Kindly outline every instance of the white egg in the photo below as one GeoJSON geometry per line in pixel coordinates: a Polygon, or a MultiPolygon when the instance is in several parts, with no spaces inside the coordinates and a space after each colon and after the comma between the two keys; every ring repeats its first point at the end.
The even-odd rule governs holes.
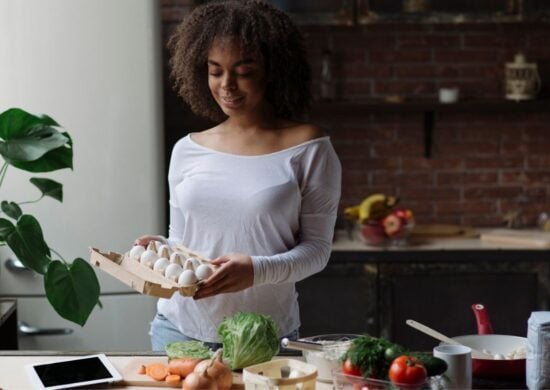
{"type": "Polygon", "coordinates": [[[160,257],[169,258],[171,253],[171,250],[169,246],[164,244],[160,246],[159,245],[157,252],[158,256],[160,257]]]}
{"type": "Polygon", "coordinates": [[[164,275],[165,271],[165,270],[170,263],[168,259],[163,257],[156,260],[153,267],[153,270],[160,273],[164,275]]]}
{"type": "Polygon", "coordinates": [[[197,267],[195,272],[198,279],[201,280],[207,279],[213,272],[212,268],[208,265],[206,264],[202,264],[197,267]]]}
{"type": "Polygon", "coordinates": [[[158,259],[158,255],[154,251],[148,250],[146,250],[141,254],[140,259],[140,263],[150,268],[152,268],[154,263],[158,259]]]}
{"type": "Polygon", "coordinates": [[[155,252],[156,254],[157,250],[157,246],[155,241],[150,241],[147,246],[147,249],[155,252]]]}
{"type": "Polygon", "coordinates": [[[195,271],[196,268],[193,262],[189,259],[187,259],[184,263],[183,268],[187,270],[190,270],[195,271]]]}
{"type": "Polygon", "coordinates": [[[143,246],[139,245],[136,245],[132,247],[129,253],[129,256],[132,258],[137,260],[140,259],[141,254],[145,251],[145,248],[143,246]]]}
{"type": "Polygon", "coordinates": [[[178,282],[180,285],[187,286],[195,284],[197,281],[197,277],[193,271],[192,270],[186,269],[179,275],[178,282]]]}
{"type": "Polygon", "coordinates": [[[175,252],[171,254],[170,259],[170,263],[178,264],[179,265],[183,265],[182,260],[182,258],[180,254],[175,252]]]}
{"type": "Polygon", "coordinates": [[[165,277],[172,280],[177,280],[179,276],[183,271],[183,269],[181,265],[173,263],[171,263],[166,267],[165,272],[165,277]]]}
{"type": "Polygon", "coordinates": [[[197,258],[193,257],[188,257],[190,258],[187,258],[186,262],[191,262],[193,266],[193,270],[194,269],[196,270],[201,264],[201,263],[197,258]]]}

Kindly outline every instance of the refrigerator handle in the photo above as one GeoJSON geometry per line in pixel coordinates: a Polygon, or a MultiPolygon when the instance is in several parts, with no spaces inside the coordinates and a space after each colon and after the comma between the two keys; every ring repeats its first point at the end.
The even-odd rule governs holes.
{"type": "Polygon", "coordinates": [[[21,335],[26,336],[30,336],[53,335],[67,335],[73,333],[73,329],[67,328],[40,328],[29,326],[25,321],[19,321],[18,326],[18,330],[21,335]]]}
{"type": "Polygon", "coordinates": [[[18,273],[30,271],[30,269],[25,266],[21,261],[17,259],[13,260],[12,258],[8,258],[5,262],[5,267],[10,271],[14,273],[18,273]]]}

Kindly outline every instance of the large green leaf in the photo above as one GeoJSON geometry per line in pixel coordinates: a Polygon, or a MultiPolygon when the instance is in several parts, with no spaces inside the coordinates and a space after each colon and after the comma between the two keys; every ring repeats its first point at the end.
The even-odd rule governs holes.
{"type": "Polygon", "coordinates": [[[33,184],[41,191],[43,196],[48,196],[53,198],[61,202],[63,201],[63,197],[62,184],[53,180],[45,178],[31,178],[30,181],[33,184]]]}
{"type": "Polygon", "coordinates": [[[25,134],[26,131],[31,128],[38,125],[59,127],[59,126],[53,119],[46,115],[43,115],[39,117],[31,114],[19,108],[11,108],[0,114],[0,138],[7,140],[20,137],[25,134]]]}
{"type": "Polygon", "coordinates": [[[50,303],[59,315],[64,318],[83,326],[97,303],[99,299],[100,289],[98,280],[91,265],[81,258],[76,258],[72,264],[66,264],[57,260],[51,261],[44,279],[44,284],[47,297],[50,303]]]}
{"type": "Polygon", "coordinates": [[[38,173],[39,172],[49,172],[61,169],[68,168],[73,169],[73,154],[72,141],[68,133],[61,133],[67,137],[68,141],[66,145],[50,151],[35,161],[9,161],[9,163],[15,167],[26,171],[38,173]]]}
{"type": "Polygon", "coordinates": [[[56,129],[59,125],[51,118],[45,115],[38,117],[18,108],[12,108],[0,114],[0,149],[0,153],[8,163],[19,162],[34,161],[40,158],[45,154],[50,151],[66,145],[69,141],[65,134],[56,129]]]}
{"type": "Polygon", "coordinates": [[[3,241],[6,241],[10,248],[21,262],[27,267],[41,274],[44,274],[50,262],[50,251],[44,240],[41,228],[37,220],[32,216],[24,213],[18,220],[16,225],[3,218],[0,218],[0,235],[3,241]]]}
{"type": "Polygon", "coordinates": [[[16,220],[22,215],[22,211],[20,207],[17,203],[14,202],[2,201],[0,205],[2,211],[7,215],[12,218],[16,220]]]}
{"type": "Polygon", "coordinates": [[[53,127],[41,125],[35,125],[16,137],[4,141],[0,141],[0,153],[7,162],[22,161],[34,161],[38,159],[48,152],[58,148],[66,144],[68,140],[62,133],[53,127]]]}

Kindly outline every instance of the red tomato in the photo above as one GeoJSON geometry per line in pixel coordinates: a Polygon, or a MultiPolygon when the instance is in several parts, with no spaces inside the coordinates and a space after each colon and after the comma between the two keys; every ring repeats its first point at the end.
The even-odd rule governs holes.
{"type": "Polygon", "coordinates": [[[343,365],[342,370],[344,374],[349,375],[360,376],[362,375],[359,367],[354,365],[351,361],[351,360],[352,359],[348,358],[344,361],[343,365]]]}
{"type": "Polygon", "coordinates": [[[422,385],[426,380],[427,376],[427,372],[423,364],[414,357],[402,355],[393,360],[389,370],[389,378],[394,383],[401,384],[422,385]]]}

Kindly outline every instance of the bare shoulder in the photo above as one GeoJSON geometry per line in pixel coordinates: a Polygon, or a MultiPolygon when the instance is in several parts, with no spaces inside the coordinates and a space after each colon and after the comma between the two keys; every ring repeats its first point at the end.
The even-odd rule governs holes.
{"type": "Polygon", "coordinates": [[[293,124],[285,128],[284,137],[284,142],[286,147],[290,147],[322,137],[326,135],[320,127],[313,124],[307,123],[293,123],[293,124]]]}
{"type": "Polygon", "coordinates": [[[216,142],[217,138],[218,136],[219,138],[219,125],[212,128],[190,134],[193,140],[194,141],[202,145],[207,146],[211,144],[216,142]]]}

